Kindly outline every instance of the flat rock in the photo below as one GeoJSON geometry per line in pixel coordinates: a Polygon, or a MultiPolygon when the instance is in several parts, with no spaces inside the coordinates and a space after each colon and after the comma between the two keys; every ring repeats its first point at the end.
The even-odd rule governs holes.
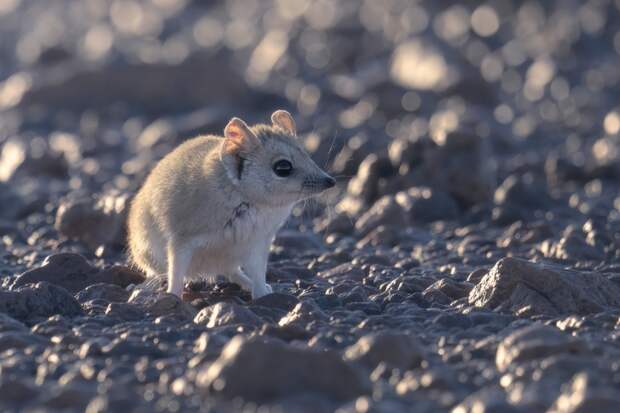
{"type": "Polygon", "coordinates": [[[341,359],[337,353],[330,351],[317,351],[290,346],[280,341],[254,337],[249,340],[237,335],[227,344],[219,358],[212,364],[204,368],[199,372],[197,380],[200,386],[215,394],[221,394],[228,398],[239,397],[250,401],[262,402],[298,394],[315,394],[335,400],[348,400],[370,392],[370,383],[363,373],[341,359]]]}
{"type": "Polygon", "coordinates": [[[298,298],[293,295],[289,294],[281,293],[271,293],[254,300],[252,302],[253,305],[259,305],[267,307],[274,308],[286,311],[290,311],[299,302],[298,298]]]}
{"type": "Polygon", "coordinates": [[[486,387],[472,394],[451,410],[452,413],[518,413],[520,410],[513,406],[508,402],[506,393],[499,385],[495,385],[486,387]]]}
{"type": "Polygon", "coordinates": [[[0,353],[2,353],[6,350],[13,349],[17,349],[21,350],[28,346],[37,345],[44,345],[48,343],[48,340],[41,336],[37,335],[27,332],[9,331],[0,333],[0,353]]]}
{"type": "Polygon", "coordinates": [[[47,317],[58,314],[65,316],[75,316],[83,314],[82,308],[72,295],[64,288],[45,282],[40,282],[34,285],[22,287],[14,291],[0,291],[0,312],[3,312],[16,319],[21,320],[37,317],[47,317]]]}
{"type": "Polygon", "coordinates": [[[586,413],[590,412],[603,413],[613,413],[617,412],[620,405],[620,395],[616,386],[603,383],[598,383],[596,377],[584,372],[575,375],[571,381],[566,385],[556,401],[546,413],[586,413]]]}
{"type": "Polygon", "coordinates": [[[476,306],[500,311],[511,312],[517,315],[530,315],[541,314],[549,316],[567,314],[587,314],[600,312],[611,308],[615,309],[620,308],[620,288],[604,277],[596,273],[566,270],[553,266],[508,257],[498,261],[469,293],[469,303],[476,306]]]}
{"type": "Polygon", "coordinates": [[[131,284],[138,284],[144,281],[144,277],[141,273],[124,266],[113,266],[104,270],[100,270],[90,265],[84,257],[78,254],[70,253],[61,253],[47,256],[41,266],[23,273],[14,281],[13,288],[32,283],[35,283],[43,281],[60,286],[75,294],[80,291],[93,284],[104,283],[114,284],[124,288],[131,284]]]}
{"type": "Polygon", "coordinates": [[[556,328],[536,323],[519,329],[507,336],[498,346],[495,359],[497,367],[500,371],[504,371],[510,368],[516,368],[519,364],[533,360],[542,359],[553,355],[565,353],[578,353],[586,351],[585,343],[578,339],[572,337],[556,328]]]}
{"type": "Polygon", "coordinates": [[[81,303],[91,300],[97,299],[100,300],[104,300],[108,302],[126,302],[130,295],[128,291],[118,285],[103,283],[99,283],[91,285],[80,291],[75,295],[76,299],[81,303]]]}
{"type": "Polygon", "coordinates": [[[11,331],[17,331],[19,332],[28,331],[28,328],[24,324],[17,320],[4,313],[0,313],[0,333],[11,331]]]}
{"type": "Polygon", "coordinates": [[[393,195],[385,195],[376,201],[371,208],[361,215],[355,224],[355,228],[360,234],[365,235],[374,229],[380,226],[393,227],[403,227],[409,225],[409,216],[408,212],[401,203],[397,202],[393,195]]]}
{"type": "Polygon", "coordinates": [[[298,303],[287,315],[280,319],[278,323],[281,327],[288,326],[292,326],[299,327],[303,329],[310,326],[326,321],[328,317],[321,309],[314,300],[307,299],[298,303]]]}
{"type": "Polygon", "coordinates": [[[459,211],[459,207],[452,197],[446,192],[426,187],[412,187],[405,191],[398,192],[395,196],[396,202],[402,206],[408,213],[411,224],[422,224],[432,222],[439,220],[450,220],[458,217],[459,211]]]}
{"type": "Polygon", "coordinates": [[[252,311],[246,307],[236,304],[228,302],[220,302],[215,305],[203,308],[194,318],[194,322],[198,324],[205,324],[209,328],[220,326],[229,325],[259,326],[262,324],[262,320],[252,311]]]}
{"type": "Polygon", "coordinates": [[[58,208],[55,220],[55,228],[64,236],[82,241],[94,250],[103,244],[121,248],[125,245],[126,230],[126,221],[131,195],[127,193],[120,193],[112,192],[91,197],[71,197],[62,201],[58,208]]]}
{"type": "Polygon", "coordinates": [[[345,350],[345,359],[360,362],[373,370],[380,362],[386,363],[390,367],[406,370],[419,366],[424,357],[424,350],[416,338],[411,335],[399,333],[386,332],[364,335],[354,344],[345,350]]]}
{"type": "Polygon", "coordinates": [[[177,318],[191,320],[196,314],[196,310],[190,305],[175,295],[167,293],[159,292],[144,288],[135,288],[126,303],[138,306],[145,312],[154,317],[165,316],[171,316],[177,318]]]}

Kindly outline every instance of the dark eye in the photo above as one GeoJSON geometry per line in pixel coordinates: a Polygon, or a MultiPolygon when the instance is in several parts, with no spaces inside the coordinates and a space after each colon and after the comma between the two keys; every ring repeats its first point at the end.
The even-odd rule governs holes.
{"type": "Polygon", "coordinates": [[[280,177],[286,177],[290,175],[292,173],[293,167],[291,162],[287,160],[280,160],[276,162],[275,162],[273,166],[273,170],[276,175],[280,177]]]}

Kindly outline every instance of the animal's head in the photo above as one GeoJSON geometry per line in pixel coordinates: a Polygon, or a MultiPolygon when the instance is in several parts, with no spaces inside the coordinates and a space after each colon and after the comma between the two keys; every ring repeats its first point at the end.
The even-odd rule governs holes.
{"type": "Polygon", "coordinates": [[[335,180],[320,168],[312,159],[297,139],[295,122],[288,111],[276,110],[271,117],[272,125],[256,125],[250,128],[242,119],[234,118],[226,125],[224,132],[224,141],[221,148],[221,158],[227,173],[233,182],[248,199],[257,204],[276,206],[289,205],[317,194],[335,185],[335,180]]]}

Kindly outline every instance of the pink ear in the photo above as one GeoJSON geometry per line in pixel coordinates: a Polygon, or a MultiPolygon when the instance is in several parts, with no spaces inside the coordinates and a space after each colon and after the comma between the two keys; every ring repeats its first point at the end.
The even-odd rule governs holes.
{"type": "Polygon", "coordinates": [[[260,142],[244,121],[236,117],[231,119],[224,129],[224,133],[225,139],[224,148],[227,153],[236,153],[242,151],[252,151],[260,142]]]}
{"type": "Polygon", "coordinates": [[[289,112],[284,110],[276,110],[271,117],[272,122],[274,126],[278,126],[286,131],[291,135],[296,136],[296,125],[294,120],[289,112]]]}

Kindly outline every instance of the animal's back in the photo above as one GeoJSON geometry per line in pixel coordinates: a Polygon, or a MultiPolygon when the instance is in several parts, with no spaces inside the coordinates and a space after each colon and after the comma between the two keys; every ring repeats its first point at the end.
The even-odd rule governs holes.
{"type": "MultiPolygon", "coordinates": [[[[211,165],[204,165],[211,158],[217,158],[215,151],[221,142],[221,138],[214,136],[199,136],[183,143],[159,161],[147,177],[144,184],[133,200],[128,217],[128,239],[132,261],[148,273],[162,273],[166,271],[166,245],[168,241],[165,235],[171,233],[172,227],[178,227],[175,222],[180,217],[195,213],[194,209],[200,208],[199,204],[207,202],[209,183],[210,177],[205,175],[211,165]]],[[[212,168],[217,168],[218,162],[213,162],[212,168]]]]}

